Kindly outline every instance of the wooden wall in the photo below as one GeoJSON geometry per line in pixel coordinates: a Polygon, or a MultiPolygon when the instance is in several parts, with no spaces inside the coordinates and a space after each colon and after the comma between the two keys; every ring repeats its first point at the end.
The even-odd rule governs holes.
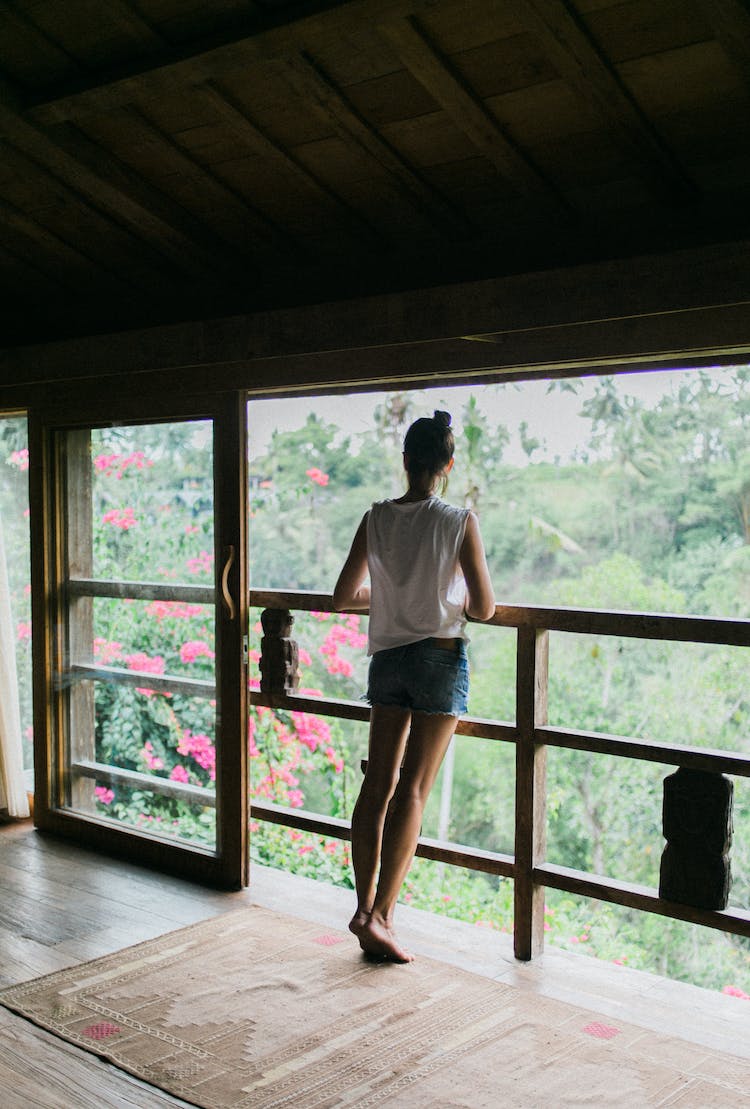
{"type": "Polygon", "coordinates": [[[424,386],[433,380],[606,372],[746,360],[750,351],[750,242],[731,244],[409,292],[82,338],[0,351],[0,407],[23,407],[74,395],[107,397],[132,390],[163,395],[175,387],[190,393],[244,389],[265,393],[351,389],[398,383],[424,386]]]}

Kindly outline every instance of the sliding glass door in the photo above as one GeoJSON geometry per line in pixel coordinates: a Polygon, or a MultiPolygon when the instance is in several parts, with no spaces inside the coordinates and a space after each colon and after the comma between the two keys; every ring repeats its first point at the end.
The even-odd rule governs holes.
{"type": "Polygon", "coordinates": [[[238,398],[201,403],[194,411],[163,402],[169,418],[159,417],[159,405],[131,403],[102,418],[67,420],[60,411],[35,417],[32,439],[32,468],[37,475],[34,575],[37,586],[35,616],[37,725],[48,740],[39,756],[37,823],[167,868],[232,887],[246,881],[246,682],[243,659],[246,612],[244,533],[244,412],[238,398]]]}

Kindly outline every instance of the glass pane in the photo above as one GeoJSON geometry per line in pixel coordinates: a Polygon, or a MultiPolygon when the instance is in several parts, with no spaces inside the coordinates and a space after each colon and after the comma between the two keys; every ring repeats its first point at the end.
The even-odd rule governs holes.
{"type": "Polygon", "coordinates": [[[14,663],[21,733],[11,740],[20,746],[20,757],[16,761],[23,766],[26,790],[33,789],[33,737],[30,566],[28,473],[29,461],[27,423],[25,416],[0,416],[0,450],[3,464],[0,468],[0,552],[4,549],[3,576],[7,575],[7,589],[0,601],[6,612],[15,649],[14,657],[8,660],[11,667],[8,675],[13,678],[12,668],[14,663]]]}
{"type": "Polygon", "coordinates": [[[210,583],[214,578],[212,421],[187,422],[91,429],[91,460],[93,547],[92,576],[100,579],[210,583]]]}
{"type": "Polygon", "coordinates": [[[216,753],[218,714],[215,681],[216,654],[213,551],[213,448],[211,420],[79,430],[62,433],[61,444],[66,464],[66,542],[69,588],[66,657],[60,684],[63,705],[65,758],[59,803],[75,811],[155,835],[173,837],[214,850],[216,843],[216,753]],[[94,596],[96,590],[118,594],[94,596]]]}

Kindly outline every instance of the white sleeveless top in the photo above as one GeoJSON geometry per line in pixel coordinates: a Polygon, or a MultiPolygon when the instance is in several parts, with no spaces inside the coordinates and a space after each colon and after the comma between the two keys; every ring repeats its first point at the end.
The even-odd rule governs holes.
{"type": "Polygon", "coordinates": [[[459,555],[470,510],[450,506],[434,495],[422,501],[398,503],[392,500],[373,503],[367,522],[367,546],[371,591],[368,654],[433,637],[464,637],[466,589],[459,563],[459,555]]]}

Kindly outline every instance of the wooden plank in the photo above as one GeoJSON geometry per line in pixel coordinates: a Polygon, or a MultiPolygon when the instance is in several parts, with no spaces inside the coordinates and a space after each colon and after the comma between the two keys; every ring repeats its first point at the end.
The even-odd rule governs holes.
{"type": "Polygon", "coordinates": [[[93,173],[128,195],[146,210],[150,211],[170,232],[160,231],[153,236],[149,230],[149,240],[156,250],[165,247],[164,255],[183,272],[197,276],[211,276],[237,274],[238,260],[233,261],[226,244],[213,234],[207,225],[194,217],[160,190],[150,184],[107,149],[87,135],[82,129],[71,123],[61,123],[50,130],[50,137],[57,146],[93,173]]]}
{"type": "Polygon", "coordinates": [[[216,794],[215,790],[176,781],[158,776],[111,766],[94,760],[75,759],[70,766],[71,775],[99,781],[107,784],[135,789],[172,798],[185,803],[216,808],[216,794]]]}
{"type": "Polygon", "coordinates": [[[334,131],[348,146],[352,145],[373,161],[417,212],[429,216],[434,223],[455,233],[467,231],[469,226],[465,215],[457,210],[423,179],[389,143],[359,114],[340,88],[333,83],[319,63],[306,53],[301,53],[286,60],[285,71],[291,88],[329,122],[334,131]]]}
{"type": "Polygon", "coordinates": [[[9,230],[26,239],[38,264],[49,266],[52,274],[63,266],[83,274],[85,283],[93,289],[98,284],[111,290],[112,294],[125,295],[128,286],[101,266],[97,260],[88,256],[38,220],[0,196],[0,218],[9,230]]]}
{"type": "Polygon", "coordinates": [[[216,692],[215,682],[176,676],[158,675],[144,671],[132,670],[75,662],[69,666],[66,676],[73,679],[74,686],[84,683],[98,681],[143,687],[160,692],[177,692],[190,696],[213,698],[216,692]]]}
{"type": "MultiPolygon", "coordinates": [[[[293,244],[283,231],[235,191],[223,183],[135,106],[120,109],[127,137],[136,143],[151,144],[173,173],[199,185],[196,196],[211,214],[210,222],[215,231],[234,248],[255,255],[259,247],[289,251],[293,244]]],[[[162,185],[169,185],[170,178],[165,178],[162,185]]],[[[204,214],[202,218],[209,222],[209,216],[204,214]]]]}
{"type": "Polygon", "coordinates": [[[144,296],[157,294],[164,289],[164,277],[174,277],[174,267],[149,243],[134,237],[130,231],[101,211],[75,188],[62,181],[42,165],[7,144],[3,144],[3,154],[6,166],[16,173],[23,186],[9,186],[7,190],[18,194],[18,204],[23,205],[27,215],[65,246],[64,257],[76,252],[86,261],[92,284],[107,282],[112,292],[132,299],[133,290],[144,296]]]}
{"type": "Polygon", "coordinates": [[[516,958],[527,961],[541,953],[544,945],[544,889],[535,876],[533,869],[543,863],[546,853],[546,748],[536,741],[536,729],[547,722],[549,637],[547,632],[529,628],[519,628],[517,648],[516,705],[517,740],[516,745],[514,910],[514,950],[516,958]]]}
{"type": "Polygon", "coordinates": [[[675,202],[697,195],[695,186],[644,114],[615,70],[604,56],[580,17],[567,0],[511,0],[511,6],[518,19],[540,42],[560,74],[582,97],[586,103],[593,105],[607,124],[613,127],[623,145],[657,195],[664,200],[675,202]]]}
{"type": "MultiPolygon", "coordinates": [[[[457,844],[420,837],[416,853],[420,857],[502,877],[512,877],[515,872],[514,860],[510,856],[457,844]]],[[[350,822],[337,817],[313,813],[302,809],[292,809],[266,801],[258,802],[251,798],[251,818],[347,841],[351,838],[350,822]]]]}
{"type": "Polygon", "coordinates": [[[66,582],[65,589],[69,596],[82,596],[142,600],[160,600],[187,603],[214,604],[216,594],[214,586],[202,586],[189,584],[122,581],[116,581],[77,577],[72,577],[66,582]]]}
{"type": "MultiPolygon", "coordinates": [[[[282,8],[264,18],[254,18],[247,34],[231,36],[218,45],[214,41],[193,42],[188,48],[168,50],[145,65],[139,61],[125,76],[121,73],[106,79],[80,81],[28,109],[28,117],[44,124],[75,118],[137,102],[144,102],[173,94],[175,88],[199,84],[241,72],[249,67],[305,49],[326,49],[346,41],[348,36],[356,36],[363,25],[406,13],[434,8],[434,0],[331,0],[320,0],[319,9],[290,23],[282,8]]],[[[454,0],[444,0],[440,7],[453,6],[454,0]]]]}
{"type": "MultiPolygon", "coordinates": [[[[89,576],[93,570],[93,507],[91,445],[90,429],[66,431],[64,453],[65,464],[64,493],[66,498],[65,535],[58,535],[58,541],[67,553],[67,572],[74,576],[89,576]]],[[[67,701],[65,734],[58,739],[57,758],[63,760],[56,770],[63,784],[65,796],[58,799],[58,803],[67,804],[76,811],[90,814],[96,812],[96,800],[93,782],[71,775],[71,764],[83,760],[92,760],[96,758],[94,688],[92,683],[74,683],[60,689],[58,696],[67,701]]],[[[58,665],[66,665],[71,669],[78,661],[92,658],[94,634],[93,600],[80,595],[64,605],[64,619],[69,647],[69,658],[58,660],[58,665]]]]}
{"type": "Polygon", "coordinates": [[[6,60],[6,70],[23,79],[24,85],[31,86],[42,78],[46,85],[55,80],[68,77],[71,71],[82,72],[79,63],[63,46],[48,34],[25,12],[4,0],[0,5],[0,11],[4,26],[4,53],[7,58],[10,53],[10,66],[6,60]],[[12,49],[12,41],[18,42],[17,52],[12,49]],[[9,30],[16,38],[10,38],[9,30]],[[12,65],[18,59],[21,64],[12,65]]]}
{"type": "MultiPolygon", "coordinates": [[[[342,719],[369,722],[370,708],[362,703],[331,698],[301,696],[297,694],[286,696],[250,691],[249,698],[251,706],[305,712],[342,719]]],[[[515,725],[477,717],[465,716],[459,720],[456,730],[457,734],[505,742],[514,743],[517,737],[515,725]]]]}
{"type": "Polygon", "coordinates": [[[702,925],[740,936],[750,937],[750,909],[707,910],[684,905],[659,898],[656,892],[650,888],[608,878],[602,878],[572,869],[550,864],[545,864],[534,869],[535,880],[553,888],[587,897],[702,925]]]}
{"type": "Polygon", "coordinates": [[[369,222],[321,178],[311,171],[292,153],[277,143],[256,123],[250,120],[245,112],[240,109],[227,92],[223,91],[214,83],[209,82],[199,87],[198,93],[212,108],[229,128],[234,136],[250,150],[278,166],[286,173],[296,178],[319,199],[334,209],[338,221],[346,232],[376,243],[380,240],[377,233],[369,222]]]}
{"type": "Polygon", "coordinates": [[[0,87],[0,127],[4,137],[28,157],[37,162],[80,195],[98,211],[102,212],[119,227],[123,225],[138,238],[152,244],[168,258],[182,268],[185,252],[193,253],[193,244],[183,233],[165,220],[164,216],[149,205],[141,190],[137,198],[122,182],[115,184],[90,168],[53,141],[36,126],[21,116],[17,97],[7,87],[0,87]]]}
{"type": "MultiPolygon", "coordinates": [[[[66,381],[54,401],[64,407],[78,377],[89,401],[99,382],[100,399],[111,401],[114,377],[126,375],[131,390],[134,374],[149,375],[148,387],[143,376],[137,385],[141,394],[147,387],[153,407],[178,388],[181,393],[246,387],[259,395],[282,395],[282,391],[347,390],[398,382],[400,388],[425,381],[490,379],[491,374],[526,376],[622,371],[625,367],[689,366],[699,359],[742,356],[750,350],[750,301],[748,295],[750,241],[740,240],[710,246],[506,277],[222,318],[0,350],[0,396],[16,385],[44,383],[35,403],[46,403],[54,380],[66,381]]],[[[8,403],[26,405],[32,395],[27,388],[8,403]]]]}
{"type": "Polygon", "coordinates": [[[393,46],[404,65],[429,92],[456,124],[519,194],[530,193],[545,200],[558,208],[563,203],[551,183],[544,178],[532,161],[503,130],[496,119],[447,58],[440,55],[423,28],[414,17],[407,17],[381,26],[381,30],[393,46]]]}
{"type": "Polygon", "coordinates": [[[0,1087],[4,1092],[3,1109],[114,1109],[187,1109],[187,1103],[144,1083],[91,1054],[39,1028],[4,1008],[0,1008],[0,1087]]]}
{"type": "Polygon", "coordinates": [[[602,610],[574,610],[539,606],[497,605],[495,616],[488,623],[498,626],[527,627],[580,634],[618,636],[679,642],[693,642],[750,647],[750,620],[633,612],[606,612],[602,610]]]}
{"type": "MultiPolygon", "coordinates": [[[[594,634],[674,641],[750,646],[750,620],[665,614],[560,608],[538,606],[496,605],[495,616],[483,623],[495,626],[553,630],[582,634],[594,634]]],[[[332,595],[308,591],[254,590],[250,590],[250,606],[255,607],[273,607],[309,611],[333,612],[332,595]]]]}
{"type": "Polygon", "coordinates": [[[750,756],[722,751],[718,749],[676,745],[603,733],[581,732],[570,729],[544,727],[535,729],[537,742],[552,746],[672,765],[688,767],[712,772],[750,777],[750,756]]]}
{"type": "Polygon", "coordinates": [[[106,8],[102,14],[102,18],[109,24],[115,26],[120,35],[131,41],[133,50],[140,48],[140,52],[163,50],[166,44],[162,36],[157,32],[152,24],[126,0],[107,0],[106,8]]]}
{"type": "Polygon", "coordinates": [[[712,28],[721,46],[729,58],[733,61],[745,82],[750,84],[750,7],[747,0],[698,0],[698,5],[706,21],[712,28]]]}

